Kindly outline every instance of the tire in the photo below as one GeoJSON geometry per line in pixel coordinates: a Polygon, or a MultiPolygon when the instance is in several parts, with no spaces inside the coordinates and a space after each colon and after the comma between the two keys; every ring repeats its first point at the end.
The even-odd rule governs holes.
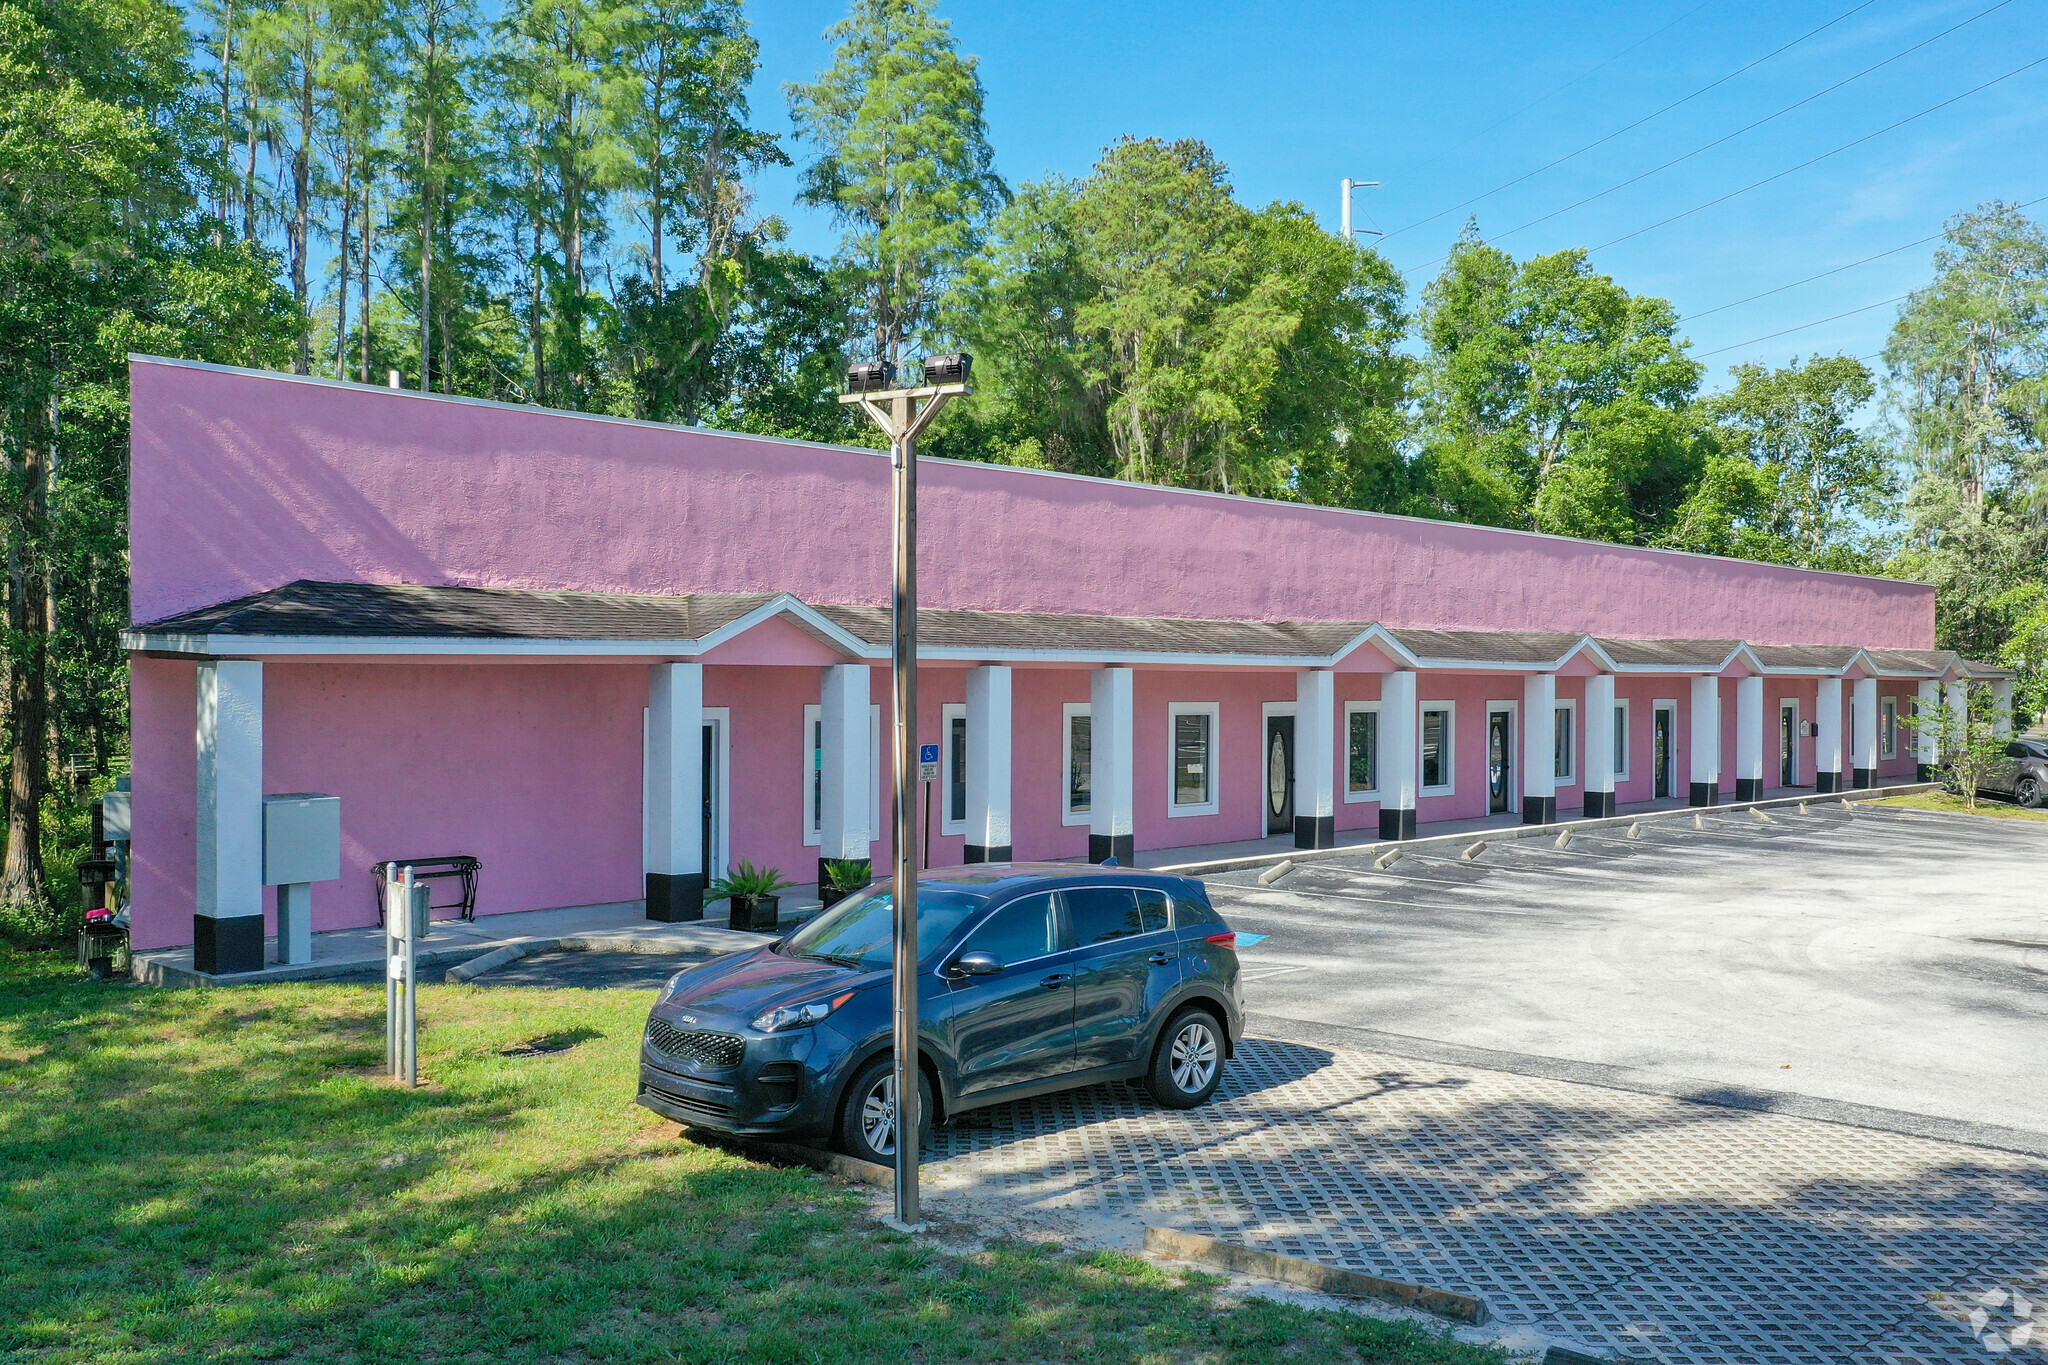
{"type": "Polygon", "coordinates": [[[1191,1006],[1174,1015],[1159,1037],[1145,1086],[1155,1103],[1174,1109],[1192,1109],[1207,1101],[1220,1084],[1225,1050],[1223,1027],[1209,1010],[1191,1006]]]}
{"type": "MultiPolygon", "coordinates": [[[[840,1107],[837,1149],[857,1159],[883,1165],[895,1164],[894,1119],[894,1058],[885,1053],[861,1069],[848,1087],[840,1107]]],[[[920,1151],[930,1141],[933,1122],[933,1105],[929,1077],[920,1068],[920,1151]]]]}
{"type": "Polygon", "coordinates": [[[2016,780],[2014,794],[2017,805],[2031,809],[2040,808],[2048,797],[2048,792],[2044,792],[2042,780],[2032,775],[2022,775],[2016,780]]]}

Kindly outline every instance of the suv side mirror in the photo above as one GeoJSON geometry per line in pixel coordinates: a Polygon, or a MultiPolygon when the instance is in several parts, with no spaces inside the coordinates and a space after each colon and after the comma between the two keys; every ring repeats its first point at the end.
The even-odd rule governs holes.
{"type": "Polygon", "coordinates": [[[954,977],[993,976],[1001,973],[1005,966],[994,954],[984,951],[973,951],[961,955],[948,967],[948,975],[954,977]]]}

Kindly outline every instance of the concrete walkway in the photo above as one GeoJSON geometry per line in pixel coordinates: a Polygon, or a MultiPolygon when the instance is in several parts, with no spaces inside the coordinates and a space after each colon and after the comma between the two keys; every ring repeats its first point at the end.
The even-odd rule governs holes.
{"type": "MultiPolygon", "coordinates": [[[[664,923],[645,920],[644,901],[633,901],[484,916],[475,921],[436,920],[417,957],[420,968],[446,969],[500,949],[525,945],[655,953],[725,953],[773,941],[776,935],[735,932],[721,918],[685,923],[664,923]]],[[[196,970],[191,946],[135,954],[130,975],[144,984],[164,986],[230,985],[280,981],[328,979],[381,970],[386,947],[381,926],[324,931],[313,936],[314,961],[290,966],[272,960],[260,971],[215,976],[196,970]]],[[[781,906],[784,921],[807,916],[818,908],[815,896],[804,899],[786,896],[781,906]]],[[[266,959],[277,957],[276,939],[266,939],[266,959]]]]}

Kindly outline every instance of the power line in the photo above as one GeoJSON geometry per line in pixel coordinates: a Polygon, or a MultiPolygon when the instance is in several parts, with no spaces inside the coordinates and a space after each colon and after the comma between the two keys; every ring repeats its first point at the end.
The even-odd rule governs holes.
{"type": "Polygon", "coordinates": [[[1910,292],[1857,308],[1825,318],[1806,323],[1711,351],[1700,353],[1692,358],[1700,360],[1808,329],[1902,301],[1910,296],[1910,292]]]}
{"type": "Polygon", "coordinates": [[[1386,240],[1470,206],[1590,151],[1685,104],[1838,24],[1873,4],[1877,0],[1862,1],[1828,21],[1718,79],[1596,140],[1486,192],[1387,234],[1386,240]]]}
{"type": "Polygon", "coordinates": [[[1518,118],[1523,114],[1578,84],[1712,4],[1716,0],[1703,0],[1701,3],[1562,85],[1555,88],[1509,114],[1475,131],[1456,143],[1441,150],[1408,173],[1413,175],[1436,164],[1451,154],[1490,132],[1518,118]]]}
{"type": "Polygon", "coordinates": [[[2048,62],[2048,56],[2034,60],[1959,94],[1812,158],[1659,221],[1609,240],[1589,249],[1596,252],[1632,239],[1729,200],[1824,161],[1862,144],[1927,116],[1973,95],[2048,62]]]}
{"type": "MultiPolygon", "coordinates": [[[[1916,240],[1819,273],[1705,310],[1687,315],[1688,322],[1761,299],[1938,240],[1946,234],[1938,232],[1916,240]]],[[[2044,197],[2018,204],[2017,208],[2024,209],[2043,202],[2044,197]]]]}
{"type": "MultiPolygon", "coordinates": [[[[1745,126],[1621,182],[1500,233],[1489,236],[1488,240],[1498,241],[1572,211],[1666,170],[1779,118],[1905,57],[2010,4],[2013,0],[1998,0],[1994,5],[1944,30],[1745,126]]],[[[1431,260],[1423,268],[1438,263],[1431,260]]]]}

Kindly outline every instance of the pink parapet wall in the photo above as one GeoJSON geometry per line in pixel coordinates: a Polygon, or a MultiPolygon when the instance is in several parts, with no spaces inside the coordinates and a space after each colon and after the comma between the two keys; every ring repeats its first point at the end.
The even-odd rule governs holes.
{"type": "MultiPolygon", "coordinates": [[[[786,591],[820,603],[883,603],[888,599],[888,466],[880,453],[598,418],[263,373],[140,359],[133,364],[132,612],[139,623],[303,579],[629,592],[786,591]]],[[[922,462],[921,597],[927,606],[1240,619],[1377,620],[1389,625],[1459,629],[1552,629],[1638,637],[1741,637],[1756,643],[1934,647],[1934,591],[1925,585],[1576,541],[1494,529],[1211,495],[970,463],[922,462]]]]}

